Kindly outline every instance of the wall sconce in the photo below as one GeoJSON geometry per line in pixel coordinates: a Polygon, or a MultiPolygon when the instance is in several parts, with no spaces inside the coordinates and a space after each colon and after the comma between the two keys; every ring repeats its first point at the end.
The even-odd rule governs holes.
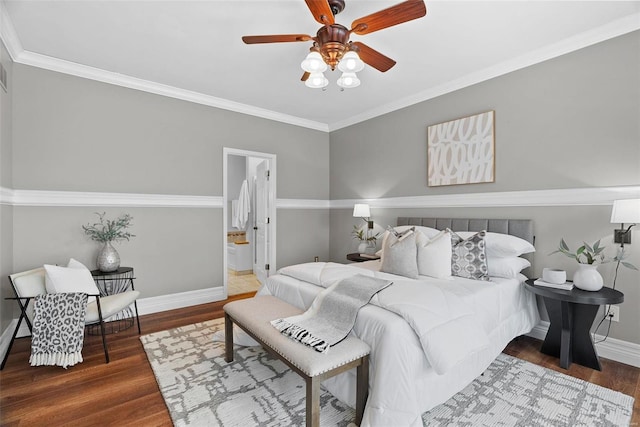
{"type": "Polygon", "coordinates": [[[611,217],[611,223],[620,223],[622,228],[614,230],[614,243],[620,243],[621,247],[624,247],[624,243],[631,244],[631,235],[630,230],[636,223],[640,223],[640,199],[625,199],[623,200],[615,200],[613,205],[611,217]],[[625,231],[624,223],[630,224],[625,231]]]}
{"type": "Polygon", "coordinates": [[[370,220],[370,208],[368,204],[354,204],[353,217],[358,217],[363,219],[368,225],[368,229],[370,230],[374,228],[374,224],[372,220],[370,220]]]}

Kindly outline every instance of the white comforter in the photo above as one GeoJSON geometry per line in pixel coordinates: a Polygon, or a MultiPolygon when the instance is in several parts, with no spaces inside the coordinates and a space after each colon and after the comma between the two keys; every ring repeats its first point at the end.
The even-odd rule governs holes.
{"type": "MultiPolygon", "coordinates": [[[[424,277],[414,280],[375,271],[375,262],[351,265],[328,263],[308,263],[284,268],[276,275],[269,278],[258,294],[272,294],[303,309],[308,308],[318,292],[340,279],[355,274],[363,274],[393,280],[394,284],[376,295],[369,305],[360,310],[353,333],[372,346],[371,360],[370,393],[362,426],[421,426],[421,413],[445,401],[482,373],[513,337],[530,331],[539,321],[534,297],[515,279],[492,279],[491,283],[465,279],[441,280],[424,277]],[[374,265],[373,270],[361,268],[374,265]]],[[[348,373],[326,381],[324,385],[337,397],[349,404],[354,405],[354,374],[348,373]]]]}

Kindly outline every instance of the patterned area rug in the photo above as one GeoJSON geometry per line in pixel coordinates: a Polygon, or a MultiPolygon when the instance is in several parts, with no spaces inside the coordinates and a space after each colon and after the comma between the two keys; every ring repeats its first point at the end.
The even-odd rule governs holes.
{"type": "MultiPolygon", "coordinates": [[[[142,336],[142,342],[175,426],[222,426],[226,427],[247,426],[304,426],[305,412],[305,382],[278,360],[274,359],[259,347],[236,347],[234,363],[224,362],[224,343],[211,341],[213,333],[224,328],[223,318],[142,336]]],[[[481,377],[448,401],[423,415],[423,424],[430,426],[629,426],[634,398],[506,355],[501,354],[481,377]]],[[[326,392],[321,395],[321,426],[346,426],[354,421],[354,411],[326,392]]]]}

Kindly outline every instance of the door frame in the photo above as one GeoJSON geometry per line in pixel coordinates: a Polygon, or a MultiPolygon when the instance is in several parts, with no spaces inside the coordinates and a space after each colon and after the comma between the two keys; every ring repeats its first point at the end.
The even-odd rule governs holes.
{"type": "Polygon", "coordinates": [[[222,235],[223,245],[223,290],[225,300],[228,296],[228,252],[227,248],[228,216],[230,213],[228,208],[229,196],[227,193],[228,155],[259,158],[269,160],[270,180],[268,199],[269,204],[270,232],[270,236],[268,248],[270,271],[276,271],[276,245],[277,227],[276,210],[277,178],[276,155],[272,154],[238,149],[227,147],[223,147],[223,231],[222,235]]]}

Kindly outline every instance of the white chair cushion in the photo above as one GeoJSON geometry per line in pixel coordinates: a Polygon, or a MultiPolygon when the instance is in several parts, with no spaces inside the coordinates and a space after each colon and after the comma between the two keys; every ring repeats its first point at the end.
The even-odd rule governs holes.
{"type": "MultiPolygon", "coordinates": [[[[130,305],[139,297],[140,293],[137,291],[127,291],[125,292],[103,297],[100,298],[100,305],[103,319],[106,319],[121,311],[130,305]]],[[[97,302],[88,303],[85,320],[87,324],[99,322],[99,318],[97,306],[97,302]]]]}

